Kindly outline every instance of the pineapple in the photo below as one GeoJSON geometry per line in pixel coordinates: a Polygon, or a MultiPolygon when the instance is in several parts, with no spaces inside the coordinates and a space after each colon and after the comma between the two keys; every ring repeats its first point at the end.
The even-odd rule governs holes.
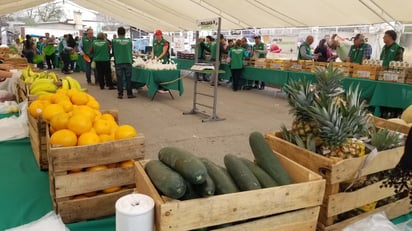
{"type": "Polygon", "coordinates": [[[292,123],[292,127],[291,132],[299,136],[301,140],[305,143],[308,141],[308,137],[317,137],[318,124],[311,118],[312,117],[308,114],[308,110],[312,105],[314,101],[314,96],[315,92],[311,84],[305,80],[301,81],[297,81],[291,80],[288,85],[285,85],[284,89],[288,95],[288,101],[291,106],[290,113],[294,115],[294,119],[292,123]]]}

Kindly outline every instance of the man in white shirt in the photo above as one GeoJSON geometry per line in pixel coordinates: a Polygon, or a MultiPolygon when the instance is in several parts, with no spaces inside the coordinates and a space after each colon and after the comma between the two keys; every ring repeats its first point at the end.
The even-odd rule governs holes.
{"type": "Polygon", "coordinates": [[[328,44],[330,48],[336,51],[336,55],[331,58],[334,58],[335,59],[339,57],[339,58],[341,61],[345,62],[350,50],[350,48],[352,44],[348,41],[343,38],[342,38],[336,34],[333,34],[328,44]]]}

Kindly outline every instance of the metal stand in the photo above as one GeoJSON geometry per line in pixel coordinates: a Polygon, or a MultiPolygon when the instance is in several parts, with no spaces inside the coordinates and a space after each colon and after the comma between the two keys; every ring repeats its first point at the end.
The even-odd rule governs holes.
{"type": "MultiPolygon", "coordinates": [[[[208,71],[197,71],[191,70],[197,73],[212,73],[212,79],[214,79],[214,88],[213,95],[204,93],[198,92],[197,87],[198,83],[197,76],[195,77],[194,84],[194,88],[193,105],[191,111],[182,113],[183,115],[200,114],[208,116],[210,117],[207,119],[203,119],[202,122],[206,122],[219,121],[226,120],[217,115],[217,100],[218,78],[218,74],[223,72],[219,70],[220,62],[220,38],[221,22],[221,18],[218,18],[218,23],[216,49],[216,61],[214,64],[214,70],[208,71]],[[202,104],[197,102],[197,95],[200,95],[213,98],[213,106],[202,104]],[[200,112],[196,106],[200,106],[212,109],[213,110],[212,115],[209,115],[204,112],[200,112]]],[[[195,59],[195,63],[198,63],[198,55],[197,55],[199,44],[199,33],[200,32],[196,31],[196,42],[195,59]]]]}

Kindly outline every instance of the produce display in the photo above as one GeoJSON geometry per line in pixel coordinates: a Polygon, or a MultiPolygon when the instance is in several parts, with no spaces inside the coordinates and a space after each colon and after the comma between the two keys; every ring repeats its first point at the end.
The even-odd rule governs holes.
{"type": "Polygon", "coordinates": [[[145,170],[153,183],[162,194],[171,198],[183,200],[222,194],[233,193],[240,191],[244,191],[276,186],[293,183],[288,174],[278,160],[266,142],[262,134],[255,132],[250,135],[250,143],[254,156],[256,160],[256,164],[246,159],[230,154],[224,155],[224,162],[226,169],[205,158],[200,158],[185,150],[174,147],[166,147],[161,149],[158,156],[159,160],[151,160],[145,166],[145,170]]]}
{"type": "Polygon", "coordinates": [[[87,145],[134,137],[137,135],[137,131],[131,125],[121,125],[117,124],[112,114],[99,112],[100,106],[99,102],[92,96],[86,93],[72,89],[68,90],[64,89],[60,89],[54,94],[47,94],[41,95],[28,106],[29,114],[35,118],[41,117],[45,121],[50,124],[50,134],[51,132],[50,143],[54,146],[63,146],[63,147],[87,145]]]}
{"type": "Polygon", "coordinates": [[[365,155],[365,142],[371,139],[376,141],[376,143],[387,143],[383,149],[388,149],[401,144],[402,138],[399,134],[395,133],[394,136],[399,138],[390,142],[385,142],[387,138],[382,136],[377,140],[379,132],[376,132],[369,118],[367,109],[364,102],[360,98],[360,90],[358,86],[351,86],[347,92],[344,92],[342,85],[343,74],[330,63],[327,68],[318,68],[316,75],[317,83],[318,84],[314,85],[306,81],[292,81],[284,87],[288,97],[288,101],[291,108],[290,112],[295,116],[290,130],[283,126],[283,136],[286,140],[317,153],[330,157],[343,159],[357,157],[365,155]]]}
{"type": "Polygon", "coordinates": [[[150,70],[177,70],[177,64],[175,64],[171,59],[168,64],[163,64],[160,60],[156,61],[157,60],[145,60],[140,57],[138,57],[134,59],[133,66],[135,67],[139,67],[150,70]]]}

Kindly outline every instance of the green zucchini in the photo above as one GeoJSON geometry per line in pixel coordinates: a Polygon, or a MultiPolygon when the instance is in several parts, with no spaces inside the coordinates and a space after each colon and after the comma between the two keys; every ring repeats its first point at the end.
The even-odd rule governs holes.
{"type": "Polygon", "coordinates": [[[198,198],[200,197],[198,193],[196,191],[194,185],[193,185],[186,180],[185,181],[186,187],[186,191],[184,195],[180,198],[178,199],[183,200],[188,200],[198,198]]]}
{"type": "Polygon", "coordinates": [[[215,185],[213,179],[208,175],[205,182],[199,185],[193,185],[193,186],[196,191],[200,196],[205,197],[209,196],[214,195],[215,191],[215,185]]]}
{"type": "Polygon", "coordinates": [[[231,154],[228,154],[224,156],[224,163],[230,175],[234,180],[236,184],[242,192],[243,191],[258,189],[262,188],[258,180],[251,171],[242,161],[239,157],[236,156],[231,154]]]}
{"type": "Polygon", "coordinates": [[[265,188],[270,187],[279,186],[279,184],[269,175],[261,168],[257,165],[253,163],[253,162],[249,160],[244,158],[240,158],[244,164],[248,167],[258,180],[260,182],[261,186],[265,188]]]}
{"type": "Polygon", "coordinates": [[[234,193],[239,191],[235,183],[226,170],[220,166],[217,165],[211,161],[205,158],[201,158],[202,163],[203,162],[207,169],[208,174],[211,178],[213,181],[215,185],[215,194],[221,194],[234,193]]]}
{"type": "Polygon", "coordinates": [[[151,180],[158,190],[165,195],[176,200],[184,195],[186,191],[186,187],[185,180],[176,172],[165,164],[158,160],[150,160],[145,166],[145,170],[151,180]]]}
{"type": "Polygon", "coordinates": [[[275,181],[281,185],[291,184],[292,180],[285,169],[280,162],[270,147],[261,133],[257,132],[252,132],[249,137],[249,143],[256,161],[257,165],[259,166],[269,174],[275,181]]]}
{"type": "Polygon", "coordinates": [[[176,171],[184,178],[193,184],[201,184],[205,181],[207,176],[207,172],[206,168],[200,159],[189,152],[185,150],[179,148],[173,147],[165,147],[160,150],[158,156],[159,160],[161,161],[176,171]]]}

